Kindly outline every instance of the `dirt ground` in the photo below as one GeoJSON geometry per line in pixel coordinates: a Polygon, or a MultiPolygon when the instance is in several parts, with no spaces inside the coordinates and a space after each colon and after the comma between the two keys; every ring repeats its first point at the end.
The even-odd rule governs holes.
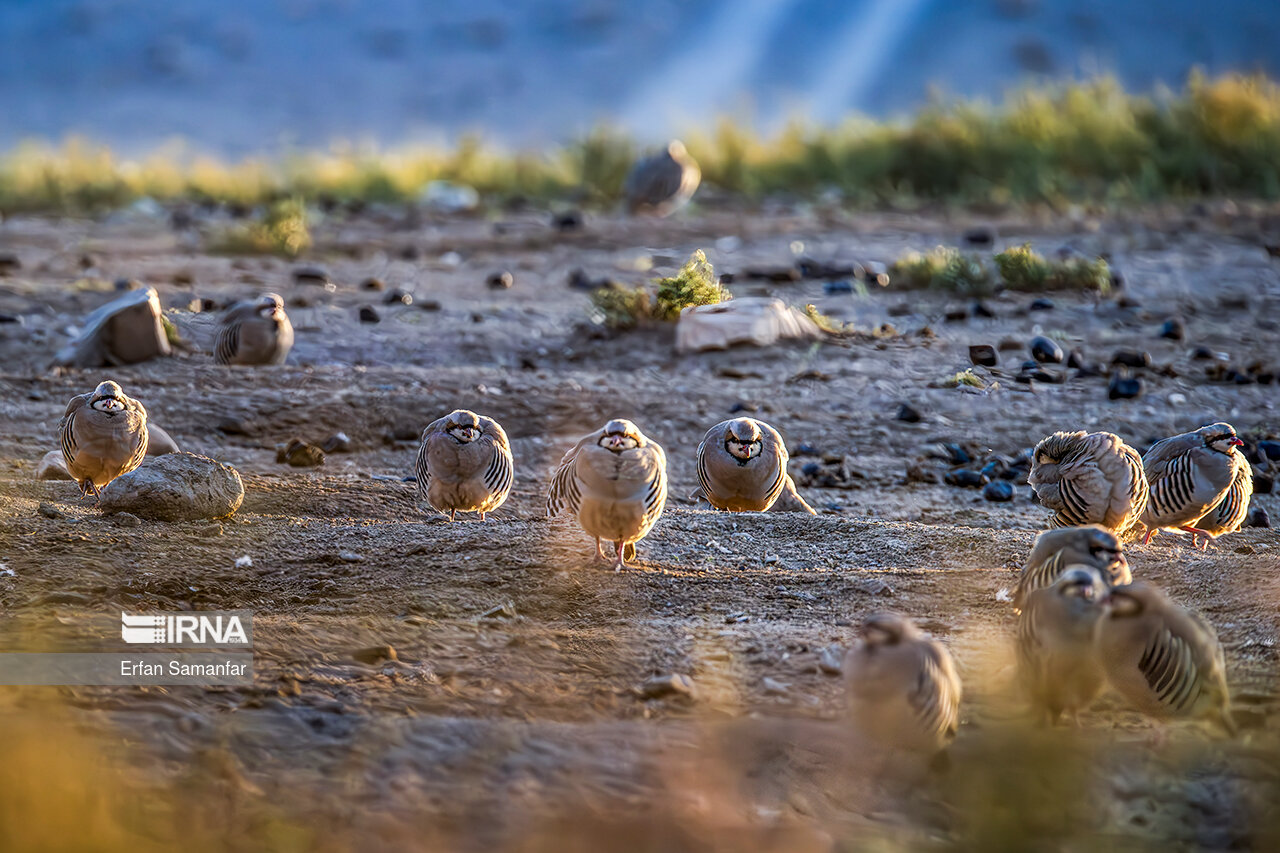
{"type": "MultiPolygon", "coordinates": [[[[1053,292],[1051,310],[1028,311],[1033,295],[1007,293],[985,300],[994,318],[945,319],[972,300],[893,287],[824,296],[822,279],[780,283],[745,278],[746,270],[808,258],[889,262],[906,250],[956,244],[969,219],[796,209],[692,214],[659,223],[590,216],[580,232],[554,232],[541,212],[449,221],[382,209],[320,223],[313,252],[300,262],[206,254],[200,231],[118,216],[95,222],[12,219],[0,225],[0,245],[22,262],[0,289],[0,361],[0,603],[7,646],[86,650],[111,642],[116,610],[251,609],[254,613],[256,676],[252,688],[5,688],[1,714],[13,724],[55,707],[58,724],[82,733],[132,792],[203,784],[197,825],[242,849],[730,849],[808,850],[925,848],[1024,849],[1028,835],[1115,846],[1263,847],[1280,829],[1272,804],[1280,782],[1280,700],[1275,682],[1280,548],[1271,529],[1246,529],[1197,552],[1173,535],[1129,548],[1133,571],[1206,615],[1223,640],[1241,735],[1228,741],[1185,726],[1154,727],[1108,696],[1078,730],[1036,731],[1025,720],[1014,688],[1008,589],[1046,514],[1022,483],[1008,504],[940,481],[951,467],[938,447],[954,442],[980,464],[989,454],[1015,455],[1055,428],[1110,429],[1137,445],[1223,419],[1253,441],[1276,436],[1279,386],[1211,381],[1196,346],[1227,354],[1231,365],[1280,360],[1280,266],[1261,247],[1276,218],[1215,208],[1147,212],[1139,217],[1000,220],[998,243],[1108,253],[1126,283],[1115,299],[1053,292]],[[242,510],[223,521],[119,526],[64,482],[33,479],[68,399],[112,377],[184,447],[235,465],[247,486],[242,510]],[[906,612],[952,648],[966,685],[961,729],[947,771],[876,761],[842,720],[841,679],[832,670],[862,617],[878,608],[906,612]],[[810,302],[862,332],[844,339],[678,357],[670,328],[609,334],[587,323],[587,295],[566,285],[573,269],[630,283],[671,271],[701,247],[739,295],[772,293],[797,306],[810,302]],[[562,451],[610,417],[630,417],[667,449],[672,496],[632,570],[614,574],[595,561],[592,544],[569,518],[545,519],[545,487],[562,451]],[[458,406],[498,418],[512,439],[517,481],[510,501],[488,521],[445,522],[415,508],[410,475],[422,426],[458,406]],[[777,425],[793,449],[792,472],[819,513],[715,514],[693,503],[695,448],[705,429],[741,410],[777,425]],[[192,350],[160,362],[111,370],[53,371],[48,364],[79,317],[106,301],[120,277],[152,284],[192,350]],[[1150,352],[1141,398],[1109,401],[1106,376],[1027,386],[1015,378],[1026,351],[1004,350],[985,390],[943,387],[942,380],[969,366],[969,344],[1028,341],[1040,329],[1105,367],[1118,348],[1150,352]],[[189,311],[193,298],[225,303],[269,290],[284,294],[298,339],[285,367],[219,368],[209,355],[219,313],[189,311]],[[296,437],[319,443],[342,430],[353,446],[309,470],[276,463],[276,446],[296,437]],[[687,674],[696,695],[643,698],[646,678],[687,674]],[[389,305],[361,283],[371,275],[413,294],[413,305],[389,305]],[[324,266],[337,289],[294,281],[297,266],[324,266]],[[362,664],[353,653],[387,643],[399,660],[362,664]],[[1187,321],[1185,341],[1158,338],[1160,325],[1175,314],[1187,321]],[[515,274],[511,290],[488,289],[485,277],[504,268],[515,274]],[[359,323],[359,306],[373,304],[382,322],[359,323]],[[914,424],[895,417],[904,402],[924,415],[914,424]],[[39,515],[47,501],[67,517],[39,515]]],[[[1280,500],[1268,493],[1253,500],[1277,520],[1280,500]]]]}

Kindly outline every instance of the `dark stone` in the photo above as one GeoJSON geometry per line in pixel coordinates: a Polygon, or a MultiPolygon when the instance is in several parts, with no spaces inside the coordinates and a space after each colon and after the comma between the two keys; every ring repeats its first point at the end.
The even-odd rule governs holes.
{"type": "Polygon", "coordinates": [[[21,269],[22,265],[18,256],[11,252],[4,252],[0,254],[0,276],[7,276],[21,269]]]}
{"type": "Polygon", "coordinates": [[[1053,310],[1055,306],[1051,299],[1041,297],[1034,300],[1030,303],[1028,310],[1033,312],[1038,311],[1044,311],[1053,310]]]}
{"type": "Polygon", "coordinates": [[[1271,526],[1269,515],[1263,507],[1257,507],[1251,511],[1244,525],[1245,527],[1264,528],[1270,528],[1271,526]]]}
{"type": "Polygon", "coordinates": [[[1144,351],[1128,350],[1118,350],[1112,356],[1111,363],[1113,366],[1117,365],[1132,368],[1147,368],[1151,366],[1151,358],[1150,354],[1144,351]]]}
{"type": "Polygon", "coordinates": [[[998,345],[998,350],[1002,352],[1009,351],[1018,351],[1022,349],[1024,345],[1022,341],[1014,338],[1003,338],[998,345]]]}
{"type": "Polygon", "coordinates": [[[818,462],[807,462],[801,469],[802,474],[809,476],[815,476],[821,472],[822,468],[821,464],[818,462]]]}
{"type": "Polygon", "coordinates": [[[604,281],[591,278],[582,268],[576,268],[570,272],[567,283],[570,288],[591,291],[606,285],[604,281]]]}
{"type": "Polygon", "coordinates": [[[965,231],[962,236],[962,240],[966,245],[977,248],[989,248],[994,246],[996,235],[995,230],[988,226],[978,226],[965,231]]]}
{"type": "Polygon", "coordinates": [[[45,501],[41,501],[38,506],[37,511],[40,516],[54,520],[66,519],[68,516],[52,504],[45,501]]]}
{"type": "Polygon", "coordinates": [[[801,443],[791,450],[791,456],[814,456],[819,455],[820,451],[813,445],[806,443],[801,443]]]}
{"type": "Polygon", "coordinates": [[[383,291],[387,288],[385,282],[379,278],[375,277],[370,277],[363,280],[360,286],[362,290],[377,291],[383,291]]]}
{"type": "Polygon", "coordinates": [[[974,317],[983,318],[997,318],[997,313],[982,301],[976,301],[971,308],[971,312],[974,317]]]}
{"type": "Polygon", "coordinates": [[[1066,378],[1066,374],[1060,371],[1056,371],[1038,367],[1029,362],[1033,366],[1029,367],[1024,365],[1024,369],[1014,379],[1024,384],[1029,384],[1034,381],[1050,384],[1062,384],[1066,378]]]}
{"type": "Polygon", "coordinates": [[[351,440],[344,432],[338,431],[325,440],[321,447],[324,453],[345,452],[349,452],[351,448],[351,440]]]}
{"type": "Polygon", "coordinates": [[[1082,349],[1077,347],[1069,351],[1066,363],[1068,368],[1078,369],[1082,367],[1086,364],[1085,358],[1082,349]]]}
{"type": "Polygon", "coordinates": [[[122,278],[115,279],[113,286],[114,290],[118,292],[125,292],[139,289],[143,286],[141,282],[135,279],[122,278]]]}
{"type": "Polygon", "coordinates": [[[1280,460],[1280,441],[1268,440],[1262,440],[1257,443],[1257,450],[1260,456],[1272,460],[1280,460]]]}
{"type": "Polygon", "coordinates": [[[381,319],[377,311],[371,306],[360,306],[359,313],[359,320],[363,323],[378,323],[381,319]]]}
{"type": "Polygon", "coordinates": [[[584,227],[584,218],[582,213],[575,209],[552,214],[551,227],[560,232],[569,232],[578,230],[584,227]]]}
{"type": "Polygon", "coordinates": [[[944,475],[944,482],[949,485],[965,488],[978,488],[982,487],[987,483],[987,479],[981,474],[975,471],[964,469],[952,471],[944,475]]]}
{"type": "Polygon", "coordinates": [[[1066,359],[1061,347],[1054,341],[1044,336],[1035,336],[1029,344],[1031,354],[1036,361],[1042,363],[1061,363],[1066,359]]]}
{"type": "Polygon", "coordinates": [[[296,284],[302,284],[324,286],[332,283],[326,270],[320,267],[306,266],[293,269],[293,279],[296,284]]]}
{"type": "Polygon", "coordinates": [[[970,456],[959,444],[953,443],[943,444],[949,463],[954,466],[965,465],[972,461],[970,456]]]}
{"type": "Polygon", "coordinates": [[[1120,309],[1129,310],[1140,308],[1142,304],[1135,298],[1128,295],[1123,295],[1116,300],[1116,304],[1120,309]]]}
{"type": "Polygon", "coordinates": [[[432,299],[427,299],[418,303],[420,308],[425,311],[434,312],[442,310],[442,305],[438,300],[432,299]]]}
{"type": "Polygon", "coordinates": [[[986,462],[980,470],[981,474],[989,479],[1006,479],[1005,475],[1009,472],[1009,464],[1007,460],[997,457],[986,462]]]}
{"type": "Polygon", "coordinates": [[[948,310],[945,315],[945,320],[948,322],[961,322],[967,320],[969,316],[968,308],[960,308],[948,310]]]}
{"type": "Polygon", "coordinates": [[[1198,346],[1193,350],[1192,357],[1195,360],[1211,360],[1216,358],[1214,351],[1205,346],[1198,346]]]}
{"type": "Polygon", "coordinates": [[[1185,338],[1185,324],[1181,319],[1173,318],[1165,322],[1162,326],[1159,333],[1159,337],[1172,340],[1181,341],[1185,338]]]}
{"type": "Polygon", "coordinates": [[[971,345],[969,348],[969,356],[972,364],[980,366],[993,367],[998,364],[998,355],[996,349],[990,345],[971,345]]]}
{"type": "Polygon", "coordinates": [[[419,259],[421,255],[420,248],[411,244],[403,247],[399,250],[399,255],[400,259],[408,261],[415,261],[419,259]]]}
{"type": "Polygon", "coordinates": [[[1125,285],[1125,278],[1123,274],[1114,268],[1110,268],[1110,284],[1113,289],[1123,289],[1125,285]]]}
{"type": "Polygon", "coordinates": [[[1254,494],[1271,494],[1274,490],[1274,479],[1271,475],[1255,473],[1253,480],[1254,494]]]}
{"type": "Polygon", "coordinates": [[[1110,400],[1125,399],[1131,399],[1140,396],[1143,390],[1142,380],[1138,378],[1122,378],[1117,374],[1113,374],[1108,384],[1108,395],[1110,400]]]}
{"type": "Polygon", "coordinates": [[[905,403],[900,405],[895,417],[897,420],[909,423],[919,423],[923,418],[921,412],[909,404],[905,403]]]}
{"type": "Polygon", "coordinates": [[[800,281],[802,277],[799,269],[793,266],[784,267],[754,267],[743,270],[742,274],[744,278],[766,280],[776,283],[788,283],[800,281]]]}
{"type": "Polygon", "coordinates": [[[804,278],[817,279],[832,279],[861,278],[864,274],[863,268],[856,263],[816,261],[812,259],[802,258],[797,263],[797,267],[804,278]]]}
{"type": "Polygon", "coordinates": [[[277,447],[276,462],[283,464],[288,464],[293,467],[312,467],[323,465],[325,460],[325,453],[320,448],[297,439],[293,439],[286,445],[277,447]]]}
{"type": "Polygon", "coordinates": [[[829,281],[824,283],[823,289],[825,295],[853,294],[853,286],[851,282],[847,280],[840,280],[838,281],[829,281]]]}
{"type": "Polygon", "coordinates": [[[1008,481],[1002,480],[995,480],[986,484],[983,488],[983,496],[986,500],[994,502],[1007,502],[1012,500],[1014,496],[1014,488],[1008,481]]]}
{"type": "Polygon", "coordinates": [[[408,305],[412,305],[414,300],[413,295],[402,288],[397,287],[388,292],[383,300],[384,304],[391,305],[395,304],[408,305]]]}
{"type": "Polygon", "coordinates": [[[503,270],[492,274],[487,277],[486,282],[487,286],[493,289],[509,289],[513,286],[515,281],[514,276],[510,271],[503,270]]]}
{"type": "Polygon", "coordinates": [[[729,411],[730,414],[736,414],[740,412],[746,412],[750,414],[757,412],[759,407],[756,404],[740,401],[733,403],[729,411]]]}

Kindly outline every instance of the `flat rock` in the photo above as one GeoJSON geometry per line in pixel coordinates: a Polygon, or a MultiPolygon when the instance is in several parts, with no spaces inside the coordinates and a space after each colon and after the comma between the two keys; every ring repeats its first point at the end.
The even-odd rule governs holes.
{"type": "Polygon", "coordinates": [[[640,688],[640,695],[644,698],[661,698],[675,695],[679,696],[692,697],[695,692],[694,682],[689,676],[682,674],[669,674],[650,678],[643,683],[640,688]]]}
{"type": "Polygon", "coordinates": [[[127,512],[144,519],[167,521],[185,521],[226,517],[234,513],[243,501],[244,489],[240,474],[230,466],[198,454],[179,452],[151,458],[138,468],[112,481],[101,492],[101,508],[106,514],[127,512]]]}
{"type": "Polygon", "coordinates": [[[64,457],[61,450],[47,452],[37,467],[35,475],[36,480],[73,480],[66,467],[64,457]]]}

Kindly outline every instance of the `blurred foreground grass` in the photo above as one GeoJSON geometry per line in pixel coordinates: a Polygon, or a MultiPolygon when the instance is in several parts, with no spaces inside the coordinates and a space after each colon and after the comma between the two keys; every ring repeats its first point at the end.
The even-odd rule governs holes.
{"type": "MultiPolygon", "coordinates": [[[[1210,79],[1194,73],[1181,92],[1127,95],[1112,78],[1012,93],[999,106],[977,102],[929,105],[907,121],[883,123],[854,118],[834,127],[790,126],[772,139],[730,122],[689,134],[685,141],[701,166],[705,183],[749,199],[772,195],[833,197],[854,205],[908,205],[931,201],[981,205],[1143,202],[1167,198],[1221,195],[1268,199],[1280,198],[1280,85],[1262,76],[1229,75],[1210,79]]],[[[335,202],[394,202],[414,199],[433,179],[466,183],[490,198],[568,199],[585,204],[610,204],[619,198],[625,175],[639,149],[631,138],[603,128],[563,148],[544,152],[510,153],[469,137],[452,150],[337,146],[328,151],[295,152],[278,160],[251,159],[227,163],[172,144],[138,160],[123,160],[103,146],[75,138],[59,147],[28,142],[0,158],[0,212],[82,212],[120,207],[142,197],[164,200],[186,199],[252,205],[288,197],[335,202]]]]}

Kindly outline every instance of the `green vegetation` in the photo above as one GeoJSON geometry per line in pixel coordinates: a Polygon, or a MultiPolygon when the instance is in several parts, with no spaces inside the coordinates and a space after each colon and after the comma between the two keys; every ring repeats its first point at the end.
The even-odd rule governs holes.
{"type": "Polygon", "coordinates": [[[988,295],[995,290],[991,274],[981,257],[976,254],[966,254],[954,248],[940,246],[926,253],[911,252],[896,261],[890,271],[890,281],[909,288],[925,288],[972,295],[988,295]]]}
{"type": "Polygon", "coordinates": [[[927,252],[910,251],[895,262],[890,269],[890,283],[908,289],[932,289],[968,296],[986,296],[1003,287],[1016,291],[1083,290],[1107,294],[1111,286],[1111,272],[1106,260],[1077,255],[1051,260],[1038,253],[1028,243],[994,254],[994,271],[984,257],[976,253],[965,253],[956,248],[939,246],[927,252]]]}
{"type": "Polygon", "coordinates": [[[1050,261],[1032,249],[1029,243],[1018,247],[1012,247],[995,255],[994,260],[1003,281],[1011,289],[1023,291],[1054,290],[1090,290],[1105,294],[1110,291],[1111,275],[1107,262],[1101,258],[1090,259],[1075,255],[1056,261],[1050,261]]]}
{"type": "Polygon", "coordinates": [[[854,332],[853,324],[848,324],[838,320],[822,312],[813,304],[806,304],[804,308],[805,315],[823,332],[835,336],[840,336],[854,332]]]}
{"type": "Polygon", "coordinates": [[[656,280],[656,294],[653,298],[646,287],[606,286],[593,290],[591,315],[594,321],[609,328],[622,329],[632,328],[649,319],[667,322],[675,322],[684,308],[699,305],[717,304],[728,297],[715,274],[714,269],[702,250],[696,250],[674,276],[656,280]]]}
{"type": "MultiPolygon", "coordinates": [[[[879,122],[856,118],[828,128],[795,124],[769,139],[726,120],[710,133],[694,133],[685,140],[690,153],[700,162],[704,182],[753,200],[773,193],[808,196],[835,189],[848,204],[909,206],[925,202],[995,205],[1083,202],[1106,204],[1225,194],[1280,199],[1280,85],[1262,76],[1228,75],[1212,79],[1196,73],[1181,92],[1131,96],[1110,79],[1014,92],[998,105],[977,101],[930,104],[907,121],[879,122]]],[[[391,151],[338,145],[328,151],[296,153],[279,160],[248,159],[229,164],[171,145],[139,160],[121,160],[104,147],[75,139],[58,148],[29,142],[0,158],[0,213],[27,211],[91,211],[119,207],[142,197],[259,204],[294,196],[310,201],[402,202],[412,200],[431,179],[467,183],[492,200],[506,197],[561,198],[605,206],[619,199],[625,175],[639,148],[631,138],[605,128],[563,148],[537,153],[503,151],[470,136],[450,150],[414,148],[391,151]]]]}
{"type": "Polygon", "coordinates": [[[212,242],[210,250],[230,254],[276,254],[291,258],[295,257],[311,245],[306,204],[302,199],[295,197],[276,201],[269,205],[259,220],[248,224],[233,227],[220,234],[212,242]]]}

